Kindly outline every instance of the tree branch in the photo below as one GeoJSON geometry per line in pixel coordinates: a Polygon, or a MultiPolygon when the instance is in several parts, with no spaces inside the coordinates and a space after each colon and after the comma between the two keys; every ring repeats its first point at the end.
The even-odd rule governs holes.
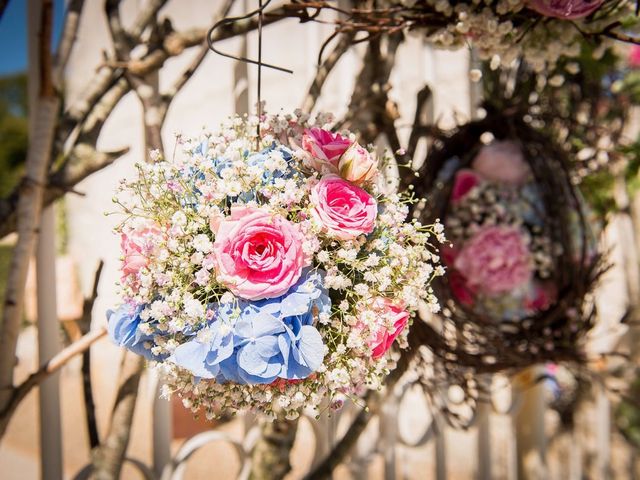
{"type": "Polygon", "coordinates": [[[134,413],[139,383],[144,364],[144,358],[129,351],[125,351],[121,366],[118,382],[119,386],[108,433],[103,444],[92,452],[94,471],[94,477],[99,480],[116,480],[120,478],[121,469],[125,456],[130,436],[130,431],[134,413]]]}
{"type": "MultiPolygon", "coordinates": [[[[100,442],[95,412],[95,404],[93,396],[91,377],[91,351],[88,349],[82,353],[82,367],[83,393],[85,408],[85,416],[90,448],[93,449],[99,446],[100,442]]],[[[105,263],[101,260],[96,271],[91,295],[83,301],[83,314],[80,323],[80,328],[83,334],[88,334],[90,329],[92,316],[92,310],[98,295],[98,288],[104,264],[105,263]]]]}
{"type": "Polygon", "coordinates": [[[312,111],[324,85],[330,73],[340,59],[352,44],[353,34],[342,34],[338,42],[332,51],[318,68],[316,75],[309,88],[309,90],[301,108],[305,112],[309,113],[312,111]]]}
{"type": "Polygon", "coordinates": [[[95,330],[85,335],[80,339],[67,347],[41,366],[37,371],[33,373],[24,381],[19,385],[11,389],[11,396],[9,402],[0,413],[0,438],[3,435],[10,419],[15,410],[20,403],[30,392],[35,387],[47,378],[59,370],[75,356],[89,349],[92,344],[106,335],[106,328],[103,327],[95,330]]]}
{"type": "MultiPolygon", "coordinates": [[[[205,37],[198,52],[189,66],[178,78],[171,88],[162,94],[162,98],[164,102],[165,106],[162,113],[164,118],[167,113],[171,103],[179,91],[183,88],[205,59],[210,50],[205,37]]],[[[226,2],[221,9],[219,13],[217,13],[213,21],[214,24],[221,19],[227,16],[236,0],[226,0],[226,2]]]]}
{"type": "Polygon", "coordinates": [[[71,0],[68,4],[64,25],[55,60],[55,67],[54,78],[56,87],[60,88],[62,84],[62,78],[64,70],[66,67],[72,50],[76,40],[82,12],[84,4],[84,0],[71,0]]]}

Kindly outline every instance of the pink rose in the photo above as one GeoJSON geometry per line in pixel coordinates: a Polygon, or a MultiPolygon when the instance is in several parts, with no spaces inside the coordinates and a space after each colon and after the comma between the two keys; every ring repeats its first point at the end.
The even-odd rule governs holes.
{"type": "Polygon", "coordinates": [[[455,268],[465,277],[468,287],[491,296],[497,295],[512,291],[529,281],[532,275],[532,263],[527,243],[518,228],[506,226],[493,226],[484,229],[467,241],[456,258],[454,264],[455,268]]]}
{"type": "Polygon", "coordinates": [[[390,348],[394,341],[407,325],[410,315],[404,308],[404,305],[395,304],[391,299],[382,297],[376,297],[373,301],[373,309],[378,315],[378,324],[375,332],[375,336],[367,343],[372,350],[372,359],[380,359],[390,348]]]}
{"type": "Polygon", "coordinates": [[[516,186],[521,185],[526,182],[531,173],[530,167],[525,161],[522,150],[516,142],[512,141],[496,141],[486,146],[482,147],[480,151],[474,159],[472,163],[472,167],[480,176],[489,181],[504,183],[516,186]]]}
{"type": "Polygon", "coordinates": [[[326,175],[311,189],[310,198],[313,208],[310,214],[323,226],[323,230],[330,236],[342,240],[351,240],[362,234],[367,234],[373,231],[377,214],[377,207],[375,199],[363,189],[335,175],[326,175]]]}
{"type": "Polygon", "coordinates": [[[525,308],[538,312],[547,310],[556,300],[557,296],[557,287],[552,283],[548,282],[544,283],[534,282],[531,289],[524,302],[525,308]]]}
{"type": "Polygon", "coordinates": [[[542,15],[562,19],[567,19],[572,20],[586,17],[597,10],[605,0],[529,0],[527,6],[542,15]]]}
{"type": "Polygon", "coordinates": [[[148,265],[150,257],[157,243],[157,238],[160,234],[160,230],[154,226],[148,227],[121,233],[121,249],[123,256],[122,273],[124,277],[131,275],[137,275],[140,270],[148,265]]]}
{"type": "Polygon", "coordinates": [[[447,275],[449,287],[454,298],[462,305],[469,307],[473,306],[475,302],[475,292],[469,288],[465,279],[461,273],[454,269],[448,271],[447,275]]]}
{"type": "Polygon", "coordinates": [[[476,186],[480,183],[480,178],[472,170],[466,169],[461,169],[456,173],[454,183],[451,194],[451,201],[455,203],[461,200],[476,186]]]}
{"type": "Polygon", "coordinates": [[[304,238],[296,226],[281,216],[256,207],[238,205],[231,207],[231,215],[220,222],[213,246],[213,253],[216,265],[217,280],[229,288],[236,296],[249,300],[256,300],[276,297],[284,294],[299,278],[306,261],[302,246],[304,238]]]}
{"type": "Polygon", "coordinates": [[[337,173],[339,160],[342,155],[351,145],[351,141],[337,133],[318,128],[305,129],[302,139],[302,148],[310,154],[309,162],[311,167],[322,173],[337,173]]]}
{"type": "Polygon", "coordinates": [[[640,45],[632,45],[629,50],[627,61],[629,67],[634,68],[640,68],[640,45]]]}
{"type": "Polygon", "coordinates": [[[343,178],[355,184],[360,185],[373,178],[377,172],[377,163],[366,149],[361,146],[355,141],[340,157],[338,166],[340,174],[343,178]]]}

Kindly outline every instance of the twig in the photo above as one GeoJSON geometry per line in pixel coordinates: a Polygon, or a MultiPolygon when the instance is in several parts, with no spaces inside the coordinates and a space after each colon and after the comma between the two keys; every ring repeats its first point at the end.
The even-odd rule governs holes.
{"type": "Polygon", "coordinates": [[[84,4],[84,0],[71,0],[68,4],[62,33],[56,54],[55,63],[54,79],[56,87],[60,89],[63,73],[67,65],[72,50],[76,40],[82,12],[84,4]]]}
{"type": "MultiPolygon", "coordinates": [[[[205,37],[200,48],[200,49],[187,69],[180,75],[171,88],[162,94],[163,105],[161,113],[163,120],[166,115],[173,100],[179,91],[183,88],[200,66],[206,57],[210,50],[205,37]]],[[[226,2],[221,9],[216,15],[213,22],[214,23],[228,15],[228,14],[236,0],[226,0],[226,2]]]]}
{"type": "Polygon", "coordinates": [[[106,328],[99,328],[85,335],[75,342],[64,349],[44,364],[19,385],[12,388],[10,401],[3,409],[0,413],[0,434],[4,433],[7,425],[13,413],[22,400],[27,396],[30,391],[44,380],[56,372],[75,356],[89,349],[92,344],[106,335],[106,328]]]}
{"type": "MultiPolygon", "coordinates": [[[[91,351],[88,349],[82,353],[82,366],[83,392],[85,407],[85,414],[90,447],[92,450],[100,445],[99,433],[95,413],[95,404],[92,391],[91,372],[91,351]]],[[[93,307],[98,295],[98,288],[104,264],[105,263],[101,260],[96,271],[91,295],[83,301],[83,313],[80,325],[81,330],[83,334],[87,334],[90,328],[93,307]]]]}
{"type": "Polygon", "coordinates": [[[302,110],[308,113],[312,111],[324,85],[330,73],[343,55],[349,48],[352,42],[353,35],[349,34],[342,34],[338,42],[330,54],[318,68],[316,75],[309,88],[308,93],[302,105],[302,110]]]}

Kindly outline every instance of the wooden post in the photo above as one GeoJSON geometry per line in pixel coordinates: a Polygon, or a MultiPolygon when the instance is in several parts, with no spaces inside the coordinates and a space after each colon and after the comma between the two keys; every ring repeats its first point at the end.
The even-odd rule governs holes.
{"type": "Polygon", "coordinates": [[[544,385],[540,382],[534,383],[540,367],[534,366],[519,374],[514,380],[514,394],[522,397],[521,409],[515,413],[515,421],[517,452],[518,478],[530,480],[545,480],[548,476],[546,461],[546,441],[544,423],[546,404],[544,385]]]}
{"type": "MultiPolygon", "coordinates": [[[[36,266],[37,276],[38,348],[40,363],[52,358],[61,350],[60,339],[60,325],[57,315],[56,288],[56,278],[55,219],[54,206],[49,206],[42,213],[36,254],[37,258],[36,266]]],[[[41,383],[39,390],[40,432],[41,456],[41,478],[48,480],[55,480],[62,479],[62,434],[60,413],[59,373],[55,373],[41,383]]]]}

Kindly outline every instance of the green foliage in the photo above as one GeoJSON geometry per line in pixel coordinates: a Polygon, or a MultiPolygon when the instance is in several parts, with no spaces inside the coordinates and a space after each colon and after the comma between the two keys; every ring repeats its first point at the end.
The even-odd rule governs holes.
{"type": "Polygon", "coordinates": [[[16,74],[0,78],[0,197],[6,196],[13,188],[21,176],[28,146],[27,93],[27,83],[25,74],[16,74]]]}
{"type": "Polygon", "coordinates": [[[632,444],[637,448],[640,448],[640,402],[640,377],[637,377],[631,385],[628,396],[628,400],[623,400],[618,406],[615,411],[615,422],[618,428],[628,442],[632,444]]]}

